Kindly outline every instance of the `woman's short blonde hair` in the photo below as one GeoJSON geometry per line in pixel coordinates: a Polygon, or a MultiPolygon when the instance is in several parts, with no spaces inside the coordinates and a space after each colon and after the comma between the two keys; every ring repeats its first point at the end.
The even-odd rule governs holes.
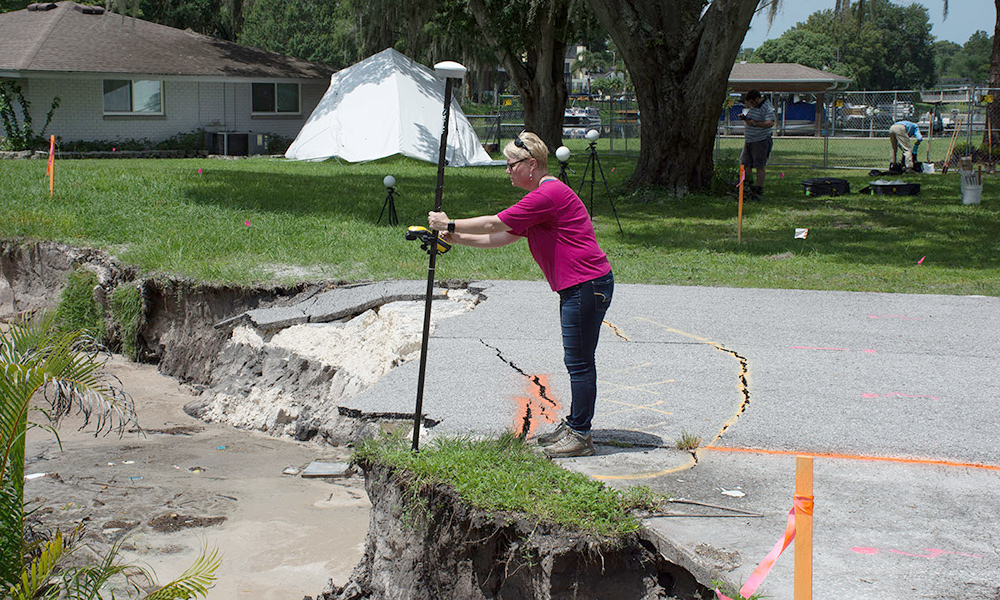
{"type": "Polygon", "coordinates": [[[534,158],[542,171],[547,173],[548,146],[535,134],[530,132],[522,131],[515,139],[507,143],[503,151],[506,156],[511,159],[517,160],[521,159],[534,158]],[[517,141],[522,141],[524,148],[517,144],[517,141]]]}

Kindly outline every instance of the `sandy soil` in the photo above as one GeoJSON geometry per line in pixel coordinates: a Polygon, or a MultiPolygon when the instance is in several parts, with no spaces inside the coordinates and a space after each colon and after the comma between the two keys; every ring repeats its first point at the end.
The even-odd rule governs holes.
{"type": "Polygon", "coordinates": [[[202,547],[217,547],[224,558],[209,599],[297,600],[320,593],[330,579],[342,586],[362,557],[370,506],[360,475],[347,478],[306,478],[282,473],[289,467],[302,469],[315,459],[347,461],[350,450],[280,439],[192,419],[181,408],[194,397],[173,379],[160,375],[154,366],[133,364],[116,357],[107,369],[121,379],[125,390],[134,398],[144,436],[132,433],[94,437],[93,426],[81,433],[79,417],[68,418],[60,427],[61,451],[52,434],[36,428],[28,434],[25,497],[29,509],[35,508],[45,526],[71,531],[75,523],[83,522],[89,546],[104,547],[124,536],[123,559],[152,566],[161,584],[171,580],[192,564],[202,547]]]}

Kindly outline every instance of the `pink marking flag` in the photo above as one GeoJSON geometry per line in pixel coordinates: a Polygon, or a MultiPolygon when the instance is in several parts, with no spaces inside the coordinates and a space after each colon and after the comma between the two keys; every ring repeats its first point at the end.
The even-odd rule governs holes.
{"type": "MultiPolygon", "coordinates": [[[[749,598],[754,595],[757,590],[772,569],[776,560],[789,545],[795,537],[795,512],[802,512],[812,515],[813,509],[813,501],[812,497],[795,496],[793,500],[793,508],[789,511],[786,529],[783,536],[755,569],[739,591],[740,595],[745,598],[749,598]]],[[[715,592],[718,600],[733,600],[722,594],[716,587],[715,592]]]]}

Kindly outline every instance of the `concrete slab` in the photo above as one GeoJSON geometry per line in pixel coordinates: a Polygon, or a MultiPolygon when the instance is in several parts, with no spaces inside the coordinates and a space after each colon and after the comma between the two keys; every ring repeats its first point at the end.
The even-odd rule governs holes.
{"type": "MultiPolygon", "coordinates": [[[[708,584],[714,578],[737,585],[746,578],[784,532],[794,488],[794,456],[815,455],[814,591],[817,598],[997,598],[1000,563],[989,526],[1000,506],[995,492],[1000,466],[995,450],[997,384],[995,357],[1000,345],[1000,302],[997,298],[631,285],[618,285],[598,350],[599,384],[594,430],[597,456],[560,460],[560,464],[616,487],[642,485],[677,498],[722,507],[706,512],[698,505],[671,507],[675,516],[646,518],[647,533],[662,551],[708,584]],[[684,433],[702,437],[704,446],[694,456],[673,446],[684,433]]],[[[430,341],[424,413],[437,424],[425,434],[490,434],[531,423],[532,431],[545,428],[568,411],[570,396],[560,342],[557,296],[542,282],[476,282],[486,299],[471,313],[442,321],[430,341]]],[[[402,365],[351,402],[359,410],[413,414],[417,364],[402,365]]],[[[783,555],[760,591],[776,600],[792,599],[792,548],[783,555]]]]}
{"type": "MultiPolygon", "coordinates": [[[[409,300],[424,300],[426,296],[426,281],[406,280],[392,280],[345,286],[331,289],[293,306],[264,308],[247,311],[246,315],[255,326],[263,330],[276,330],[299,324],[310,323],[324,323],[351,317],[390,302],[409,300]]],[[[446,293],[443,289],[435,288],[434,299],[443,299],[446,293]]]]}

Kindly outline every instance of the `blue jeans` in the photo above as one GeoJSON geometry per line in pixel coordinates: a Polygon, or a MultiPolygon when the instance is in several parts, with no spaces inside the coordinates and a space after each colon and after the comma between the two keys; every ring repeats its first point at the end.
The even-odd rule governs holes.
{"type": "Polygon", "coordinates": [[[594,414],[597,388],[597,377],[595,355],[602,323],[613,296],[614,284],[613,272],[560,291],[560,311],[565,363],[570,377],[572,400],[570,414],[566,422],[572,430],[585,434],[591,430],[591,422],[594,414]]]}

